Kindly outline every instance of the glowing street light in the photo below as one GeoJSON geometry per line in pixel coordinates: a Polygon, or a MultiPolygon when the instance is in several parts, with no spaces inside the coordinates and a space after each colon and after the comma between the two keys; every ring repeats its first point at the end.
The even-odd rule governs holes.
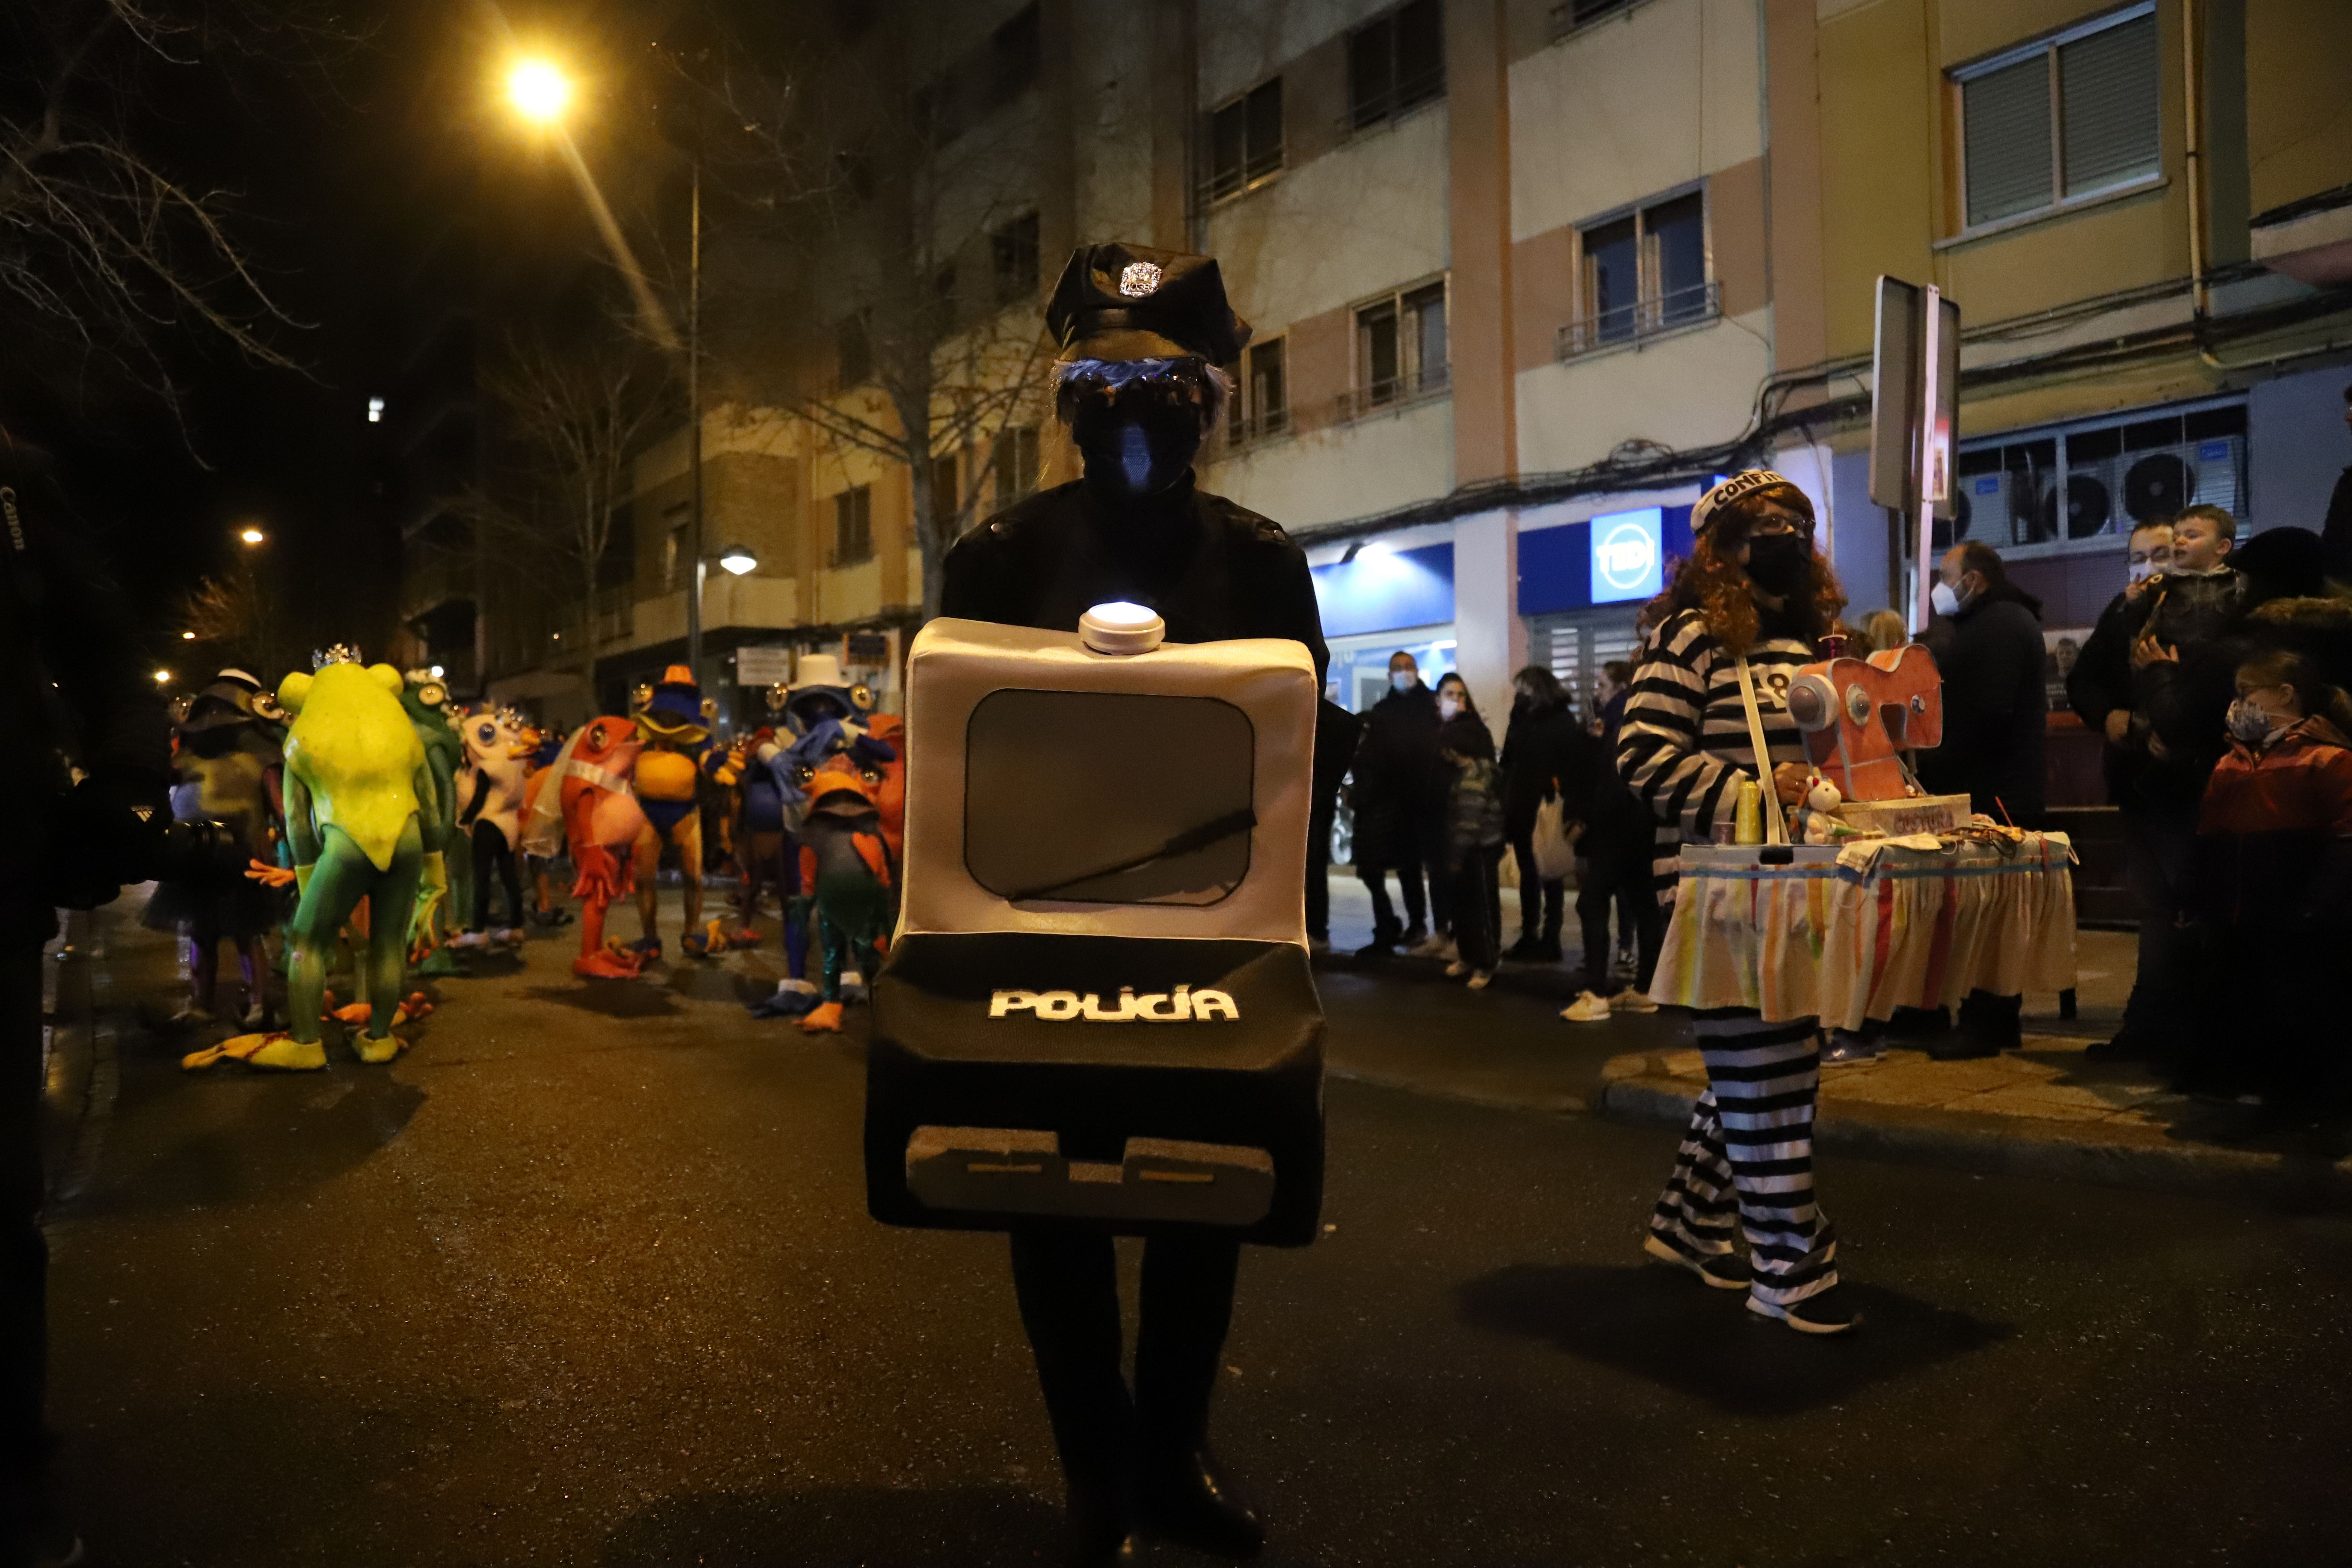
{"type": "Polygon", "coordinates": [[[153,678],[159,685],[169,683],[173,678],[173,673],[170,669],[159,668],[153,673],[153,678]]]}
{"type": "Polygon", "coordinates": [[[239,538],[246,546],[257,546],[266,542],[267,535],[259,527],[248,525],[240,531],[239,538]]]}
{"type": "Polygon", "coordinates": [[[184,630],[181,635],[184,641],[196,641],[196,633],[193,630],[184,630]]]}
{"type": "Polygon", "coordinates": [[[738,543],[726,546],[719,555],[719,563],[731,575],[741,576],[755,569],[758,563],[757,558],[748,547],[738,543]]]}
{"type": "Polygon", "coordinates": [[[558,67],[545,60],[523,60],[513,67],[508,78],[508,91],[510,103],[521,117],[541,125],[551,124],[562,115],[571,101],[572,85],[558,67]]]}

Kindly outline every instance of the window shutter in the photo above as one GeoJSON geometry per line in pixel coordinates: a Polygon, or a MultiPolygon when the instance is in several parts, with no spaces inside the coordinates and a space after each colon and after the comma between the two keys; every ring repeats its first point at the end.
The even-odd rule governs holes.
{"type": "Polygon", "coordinates": [[[1252,91],[1245,100],[1247,160],[1242,172],[1245,181],[1251,184],[1273,174],[1283,167],[1284,154],[1282,83],[1278,76],[1252,91]]]}
{"type": "Polygon", "coordinates": [[[1240,191],[1244,184],[1245,113],[1244,104],[1238,100],[1215,111],[1211,117],[1209,195],[1213,199],[1240,191]]]}
{"type": "Polygon", "coordinates": [[[2058,52],[2065,195],[2072,196],[2105,189],[2157,173],[2160,167],[2158,38],[2155,16],[2146,15],[2062,46],[2058,52]]]}
{"type": "Polygon", "coordinates": [[[1976,226],[2049,205],[2053,198],[2047,54],[2039,55],[1965,81],[1962,85],[1968,225],[1976,226]]]}

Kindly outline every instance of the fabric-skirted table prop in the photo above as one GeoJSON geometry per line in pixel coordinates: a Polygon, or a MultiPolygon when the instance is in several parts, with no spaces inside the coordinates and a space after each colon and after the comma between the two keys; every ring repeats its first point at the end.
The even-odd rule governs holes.
{"type": "Polygon", "coordinates": [[[1657,1002],[1702,1009],[1754,1008],[1767,1023],[1817,1017],[1823,1027],[1860,1028],[1866,1020],[1887,1020],[1897,1007],[1953,1007],[1974,989],[2005,996],[2069,989],[2075,984],[2075,921],[2067,836],[2027,833],[2021,842],[1964,838],[1925,849],[1907,841],[1867,840],[1840,847],[1685,847],[1672,918],[1650,994],[1657,1002]]]}

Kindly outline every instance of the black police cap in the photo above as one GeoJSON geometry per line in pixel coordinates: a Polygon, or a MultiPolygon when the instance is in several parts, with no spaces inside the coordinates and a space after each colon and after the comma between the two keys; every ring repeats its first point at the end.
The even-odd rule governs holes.
{"type": "Polygon", "coordinates": [[[1073,253],[1047,306],[1046,321],[1065,360],[1132,361],[1140,359],[1197,357],[1214,364],[1234,361],[1253,332],[1230,307],[1217,260],[1209,257],[1112,242],[1080,247],[1073,253]]]}

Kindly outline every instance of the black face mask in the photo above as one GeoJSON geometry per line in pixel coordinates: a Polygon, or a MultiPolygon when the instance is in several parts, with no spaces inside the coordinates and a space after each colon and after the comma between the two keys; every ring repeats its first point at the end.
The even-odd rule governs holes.
{"type": "Polygon", "coordinates": [[[1150,496],[1176,485],[1189,471],[1203,439],[1202,415],[1190,384],[1172,385],[1171,377],[1154,377],[1118,388],[1112,395],[1087,397],[1072,416],[1071,435],[1082,456],[1087,482],[1105,494],[1150,496]]]}
{"type": "Polygon", "coordinates": [[[1768,594],[1785,598],[1804,589],[1809,582],[1813,556],[1810,541],[1799,533],[1757,535],[1748,541],[1749,556],[1746,570],[1752,581],[1768,594]]]}

